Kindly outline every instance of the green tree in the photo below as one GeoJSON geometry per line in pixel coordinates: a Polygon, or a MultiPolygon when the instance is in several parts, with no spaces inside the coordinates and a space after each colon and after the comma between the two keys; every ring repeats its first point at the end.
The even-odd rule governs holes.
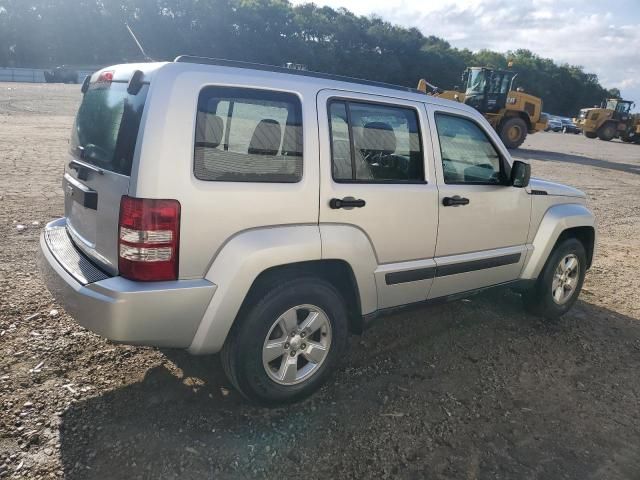
{"type": "Polygon", "coordinates": [[[503,53],[486,50],[476,52],[454,48],[445,40],[434,36],[426,36],[416,29],[391,24],[378,17],[358,16],[343,8],[320,7],[310,3],[293,7],[287,0],[0,0],[0,66],[35,67],[51,67],[64,64],[87,67],[145,60],[125,29],[125,23],[131,26],[152,59],[171,60],[182,53],[279,65],[292,62],[306,65],[308,69],[369,79],[415,87],[420,77],[443,88],[459,87],[462,72],[469,66],[507,67],[510,61],[518,74],[517,85],[542,98],[548,112],[572,116],[582,107],[600,103],[603,98],[621,94],[617,89],[604,90],[595,75],[587,73],[579,66],[559,65],[526,49],[503,53]]]}

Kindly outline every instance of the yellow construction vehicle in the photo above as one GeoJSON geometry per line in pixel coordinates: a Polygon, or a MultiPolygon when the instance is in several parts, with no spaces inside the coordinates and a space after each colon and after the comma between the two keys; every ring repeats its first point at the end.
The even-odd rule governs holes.
{"type": "Polygon", "coordinates": [[[498,133],[506,147],[512,149],[519,147],[524,141],[528,133],[532,134],[545,129],[547,124],[547,117],[542,112],[542,99],[526,93],[520,88],[513,90],[513,83],[518,73],[508,70],[501,70],[482,67],[472,67],[466,69],[463,75],[464,93],[453,90],[442,90],[421,79],[417,88],[428,94],[464,103],[473,107],[480,111],[498,133]]]}
{"type": "Polygon", "coordinates": [[[615,138],[619,138],[625,142],[633,142],[640,143],[640,116],[629,113],[636,103],[628,100],[616,99],[608,99],[602,102],[601,107],[587,108],[581,109],[578,118],[573,120],[587,138],[598,138],[605,141],[609,141],[615,138]]]}

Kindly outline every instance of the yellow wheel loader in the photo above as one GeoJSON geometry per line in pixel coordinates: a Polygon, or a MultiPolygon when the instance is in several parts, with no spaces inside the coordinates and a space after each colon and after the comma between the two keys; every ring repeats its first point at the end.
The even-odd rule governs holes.
{"type": "Polygon", "coordinates": [[[507,70],[500,70],[483,67],[472,67],[465,70],[462,78],[465,86],[465,93],[452,90],[442,90],[421,79],[417,88],[428,94],[464,103],[473,107],[480,111],[498,133],[507,148],[514,149],[519,147],[524,141],[527,135],[542,131],[546,128],[548,118],[542,112],[542,100],[519,89],[513,90],[513,83],[518,73],[507,70]]]}
{"type": "Polygon", "coordinates": [[[619,99],[608,99],[602,102],[601,107],[587,108],[581,109],[578,118],[573,120],[587,138],[598,138],[604,141],[609,141],[615,138],[619,138],[625,142],[631,142],[640,143],[640,116],[629,113],[635,104],[631,101],[619,99]]]}

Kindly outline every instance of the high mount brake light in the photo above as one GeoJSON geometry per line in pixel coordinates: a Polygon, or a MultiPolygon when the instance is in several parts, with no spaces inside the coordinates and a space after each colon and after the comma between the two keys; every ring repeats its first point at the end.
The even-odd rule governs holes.
{"type": "Polygon", "coordinates": [[[146,281],[177,280],[178,276],[180,209],[180,203],[176,200],[143,199],[123,196],[121,200],[118,237],[119,267],[120,275],[131,280],[146,281]]]}

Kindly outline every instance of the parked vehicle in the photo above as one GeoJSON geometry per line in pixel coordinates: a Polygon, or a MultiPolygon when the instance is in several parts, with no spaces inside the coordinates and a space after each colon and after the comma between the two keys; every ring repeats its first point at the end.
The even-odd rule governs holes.
{"type": "Polygon", "coordinates": [[[559,132],[562,130],[562,123],[559,119],[554,117],[550,117],[548,120],[547,126],[544,131],[548,131],[559,132]]]}
{"type": "Polygon", "coordinates": [[[517,73],[511,70],[499,70],[486,67],[472,67],[466,69],[462,76],[465,90],[461,92],[454,90],[442,90],[421,79],[418,84],[418,89],[426,93],[430,86],[432,95],[464,103],[473,107],[483,114],[486,119],[498,133],[505,146],[510,149],[518,148],[524,141],[527,135],[545,130],[548,118],[542,112],[543,103],[541,99],[525,92],[522,88],[514,88],[514,83],[517,73]]]}
{"type": "Polygon", "coordinates": [[[569,118],[561,118],[560,123],[561,121],[562,128],[561,128],[563,133],[567,133],[580,134],[581,132],[580,128],[569,118]]]}
{"type": "Polygon", "coordinates": [[[78,83],[78,78],[79,76],[77,71],[66,66],[62,65],[56,67],[50,71],[43,71],[46,83],[78,83]]]}
{"type": "Polygon", "coordinates": [[[587,108],[581,109],[578,118],[574,120],[577,125],[583,132],[586,137],[591,138],[598,138],[604,141],[609,141],[615,138],[619,138],[626,143],[631,142],[640,143],[640,136],[637,134],[640,129],[640,116],[629,113],[635,104],[633,101],[618,99],[608,99],[602,102],[601,108],[587,108]]]}
{"type": "Polygon", "coordinates": [[[75,121],[64,171],[65,216],[48,224],[41,235],[40,264],[48,289],[80,324],[116,342],[188,349],[193,354],[221,353],[224,368],[234,386],[248,398],[271,406],[299,399],[315,391],[335,368],[347,348],[347,331],[360,332],[376,317],[412,305],[457,298],[499,284],[521,289],[526,309],[551,319],[566,313],[575,302],[593,258],[596,225],[582,192],[564,185],[531,178],[529,165],[513,159],[494,130],[478,111],[466,105],[426,95],[411,89],[302,71],[182,56],[173,62],[119,65],[100,70],[82,85],[84,96],[75,121]]]}

